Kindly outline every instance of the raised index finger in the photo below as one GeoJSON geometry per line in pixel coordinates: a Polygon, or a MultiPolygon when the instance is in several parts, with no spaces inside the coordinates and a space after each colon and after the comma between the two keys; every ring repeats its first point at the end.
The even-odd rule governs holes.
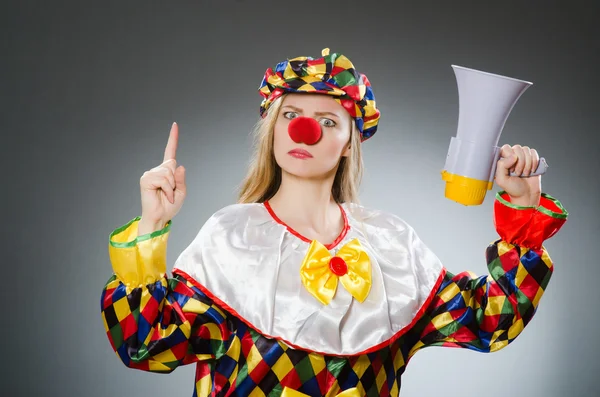
{"type": "Polygon", "coordinates": [[[176,159],[176,153],[178,142],[178,126],[176,122],[174,122],[171,128],[169,138],[165,149],[163,162],[168,161],[166,160],[176,159]]]}

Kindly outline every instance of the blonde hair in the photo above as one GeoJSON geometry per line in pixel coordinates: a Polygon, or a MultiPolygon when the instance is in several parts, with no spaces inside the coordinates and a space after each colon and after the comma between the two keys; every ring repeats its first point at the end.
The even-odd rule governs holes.
{"type": "MultiPolygon", "coordinates": [[[[242,182],[238,197],[238,203],[261,203],[273,197],[279,188],[281,181],[281,169],[275,159],[273,151],[273,142],[274,128],[281,105],[283,101],[284,94],[271,104],[264,118],[259,119],[253,129],[254,147],[253,155],[250,161],[248,173],[242,182]]],[[[350,146],[350,156],[341,158],[333,183],[332,192],[334,199],[337,203],[358,203],[358,191],[364,170],[362,158],[360,134],[353,119],[351,123],[350,146]]]]}

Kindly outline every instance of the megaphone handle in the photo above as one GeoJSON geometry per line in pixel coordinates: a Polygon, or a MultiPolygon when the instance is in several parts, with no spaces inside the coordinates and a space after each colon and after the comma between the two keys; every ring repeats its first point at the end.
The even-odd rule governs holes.
{"type": "MultiPolygon", "coordinates": [[[[521,177],[527,177],[541,175],[547,172],[548,166],[545,160],[542,156],[539,160],[538,166],[535,172],[528,175],[521,175],[521,177]]],[[[512,176],[516,176],[517,175],[513,172],[512,172],[508,175],[512,176]]]]}

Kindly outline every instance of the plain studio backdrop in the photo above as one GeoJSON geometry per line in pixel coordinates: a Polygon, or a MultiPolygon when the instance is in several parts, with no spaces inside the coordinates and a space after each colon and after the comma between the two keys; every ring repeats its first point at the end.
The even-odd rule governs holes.
{"type": "Polygon", "coordinates": [[[246,171],[251,149],[250,131],[257,118],[261,98],[257,90],[266,69],[287,58],[320,55],[323,48],[346,55],[370,79],[382,116],[377,134],[363,144],[366,169],[360,197],[364,205],[390,211],[406,220],[451,272],[487,273],[484,250],[497,236],[491,219],[496,184],[481,206],[466,207],[446,199],[440,173],[457,126],[458,94],[451,63],[534,82],[513,108],[499,142],[535,147],[551,166],[542,180],[543,191],[561,200],[571,216],[561,231],[545,243],[555,264],[555,272],[533,320],[510,346],[490,355],[464,349],[432,347],[417,353],[402,378],[402,396],[586,396],[600,393],[597,334],[600,320],[598,285],[599,103],[599,30],[594,2],[428,2],[372,1],[270,2],[221,0],[167,2],[151,5],[141,1],[65,2],[3,1],[1,94],[5,230],[3,345],[2,395],[13,396],[192,396],[195,365],[181,367],[168,376],[127,369],[113,353],[104,331],[100,311],[100,293],[111,272],[107,246],[109,232],[140,214],[139,177],[161,161],[172,121],[180,124],[179,162],[187,167],[188,198],[173,223],[168,252],[169,269],[211,214],[236,200],[236,190],[246,171]]]}

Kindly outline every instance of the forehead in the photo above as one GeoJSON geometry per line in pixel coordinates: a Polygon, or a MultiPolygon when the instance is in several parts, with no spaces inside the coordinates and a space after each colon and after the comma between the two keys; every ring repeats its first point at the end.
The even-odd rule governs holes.
{"type": "Polygon", "coordinates": [[[304,110],[308,112],[313,111],[330,112],[342,115],[347,112],[342,106],[329,95],[323,94],[309,94],[291,93],[286,95],[283,101],[282,106],[290,105],[304,110]]]}

